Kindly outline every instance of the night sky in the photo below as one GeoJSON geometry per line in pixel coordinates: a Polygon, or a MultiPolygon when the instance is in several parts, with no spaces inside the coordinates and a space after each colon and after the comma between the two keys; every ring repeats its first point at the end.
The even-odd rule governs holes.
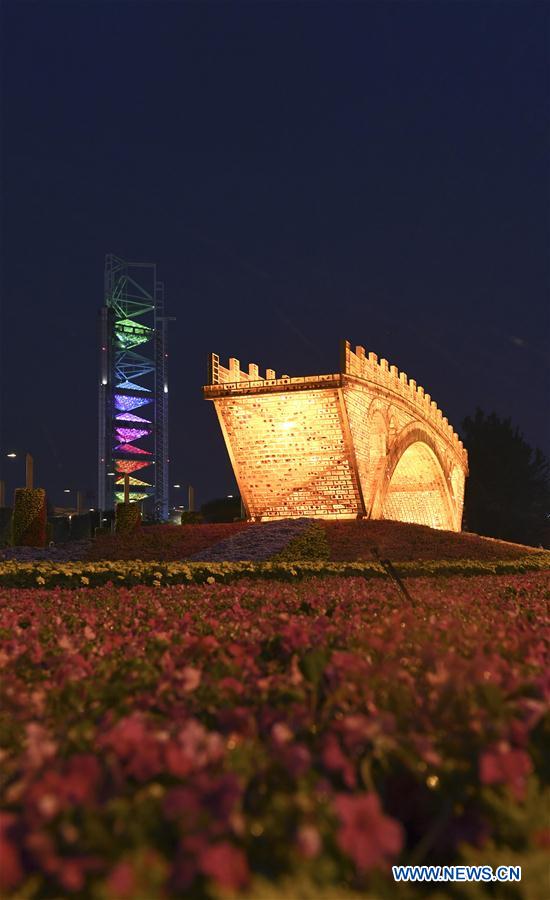
{"type": "Polygon", "coordinates": [[[170,331],[170,405],[171,483],[195,484],[198,502],[234,491],[235,484],[213,407],[201,398],[209,351],[293,375],[338,371],[338,341],[345,337],[387,358],[428,390],[455,427],[478,406],[513,419],[529,442],[548,452],[548,361],[550,264],[549,161],[549,5],[544,3],[340,3],[24,2],[3,2],[2,373],[1,465],[10,490],[23,479],[23,462],[4,458],[10,449],[34,452],[38,484],[60,505],[65,487],[95,490],[97,447],[97,312],[102,302],[104,256],[108,251],[130,260],[155,261],[166,289],[167,312],[177,318],[170,331]]]}

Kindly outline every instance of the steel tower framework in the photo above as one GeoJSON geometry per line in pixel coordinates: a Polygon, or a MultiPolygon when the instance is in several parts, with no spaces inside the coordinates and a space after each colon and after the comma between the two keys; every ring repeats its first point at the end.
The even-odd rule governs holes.
{"type": "Polygon", "coordinates": [[[113,509],[116,502],[123,499],[123,485],[125,473],[130,476],[130,501],[143,501],[145,510],[157,520],[167,520],[169,515],[168,438],[167,319],[164,313],[164,285],[157,280],[156,264],[128,262],[108,253],[105,260],[104,301],[100,314],[99,445],[98,450],[98,504],[101,511],[113,509]]]}

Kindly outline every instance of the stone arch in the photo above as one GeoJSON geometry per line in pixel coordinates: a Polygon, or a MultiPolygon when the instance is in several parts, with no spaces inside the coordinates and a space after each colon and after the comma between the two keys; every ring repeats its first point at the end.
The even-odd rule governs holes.
{"type": "Polygon", "coordinates": [[[372,509],[375,498],[375,489],[381,478],[385,467],[388,449],[388,434],[386,412],[385,405],[375,397],[370,404],[367,415],[368,453],[368,478],[370,489],[370,496],[365,498],[368,510],[372,509]]]}
{"type": "Polygon", "coordinates": [[[375,512],[378,517],[427,525],[433,528],[452,530],[458,530],[456,505],[445,460],[434,439],[427,430],[417,423],[412,423],[402,430],[387,456],[385,470],[379,486],[375,512]]]}
{"type": "Polygon", "coordinates": [[[392,447],[398,435],[398,421],[397,414],[394,407],[390,406],[387,412],[387,443],[388,449],[392,447]]]}

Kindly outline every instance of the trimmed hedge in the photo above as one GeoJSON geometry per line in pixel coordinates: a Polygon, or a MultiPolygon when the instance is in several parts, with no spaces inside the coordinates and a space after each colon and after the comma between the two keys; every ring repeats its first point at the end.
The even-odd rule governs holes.
{"type": "Polygon", "coordinates": [[[134,531],[141,526],[141,510],[139,504],[135,503],[127,503],[122,502],[116,504],[116,511],[115,530],[117,534],[128,534],[134,531]]]}
{"type": "Polygon", "coordinates": [[[22,546],[45,547],[47,534],[47,520],[46,493],[44,489],[38,488],[16,488],[14,498],[14,506],[12,520],[12,543],[16,546],[22,546]]]}
{"type": "MultiPolygon", "coordinates": [[[[60,563],[45,561],[27,563],[8,560],[0,564],[0,587],[62,587],[99,586],[110,582],[122,586],[145,584],[154,586],[199,583],[229,583],[244,578],[264,580],[292,581],[309,577],[343,577],[388,578],[387,573],[383,566],[375,562],[360,562],[338,563],[327,561],[309,562],[222,562],[215,563],[193,562],[163,562],[132,560],[60,563]]],[[[475,560],[443,560],[394,563],[394,570],[403,578],[430,576],[468,576],[523,573],[548,570],[550,587],[550,555],[546,553],[510,560],[481,561],[475,560]]]]}

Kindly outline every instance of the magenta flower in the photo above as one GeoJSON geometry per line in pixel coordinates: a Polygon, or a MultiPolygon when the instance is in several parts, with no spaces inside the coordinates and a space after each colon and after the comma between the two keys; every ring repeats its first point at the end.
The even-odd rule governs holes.
{"type": "Polygon", "coordinates": [[[221,842],[206,848],[201,854],[199,865],[202,873],[213,879],[220,887],[230,890],[241,890],[247,886],[249,879],[249,870],[244,852],[227,842],[221,842]]]}
{"type": "Polygon", "coordinates": [[[123,764],[126,772],[134,777],[139,781],[144,781],[156,775],[161,769],[161,744],[148,729],[141,713],[137,712],[120,720],[115,726],[100,739],[100,745],[111,749],[123,764]]]}
{"type": "Polygon", "coordinates": [[[135,891],[137,886],[134,871],[132,865],[126,861],[121,861],[113,869],[107,881],[107,886],[110,893],[119,900],[127,900],[127,898],[131,898],[135,891]]]}
{"type": "Polygon", "coordinates": [[[511,748],[507,742],[501,742],[500,744],[482,753],[479,762],[479,776],[482,784],[507,784],[515,798],[520,802],[525,797],[526,780],[532,769],[532,764],[529,755],[523,750],[511,748]]]}
{"type": "Polygon", "coordinates": [[[334,804],[342,825],[337,834],[337,841],[342,851],[351,858],[359,871],[364,872],[373,868],[382,867],[400,852],[403,844],[403,829],[397,821],[383,813],[378,796],[374,793],[358,795],[338,794],[335,799],[334,804]]]}

